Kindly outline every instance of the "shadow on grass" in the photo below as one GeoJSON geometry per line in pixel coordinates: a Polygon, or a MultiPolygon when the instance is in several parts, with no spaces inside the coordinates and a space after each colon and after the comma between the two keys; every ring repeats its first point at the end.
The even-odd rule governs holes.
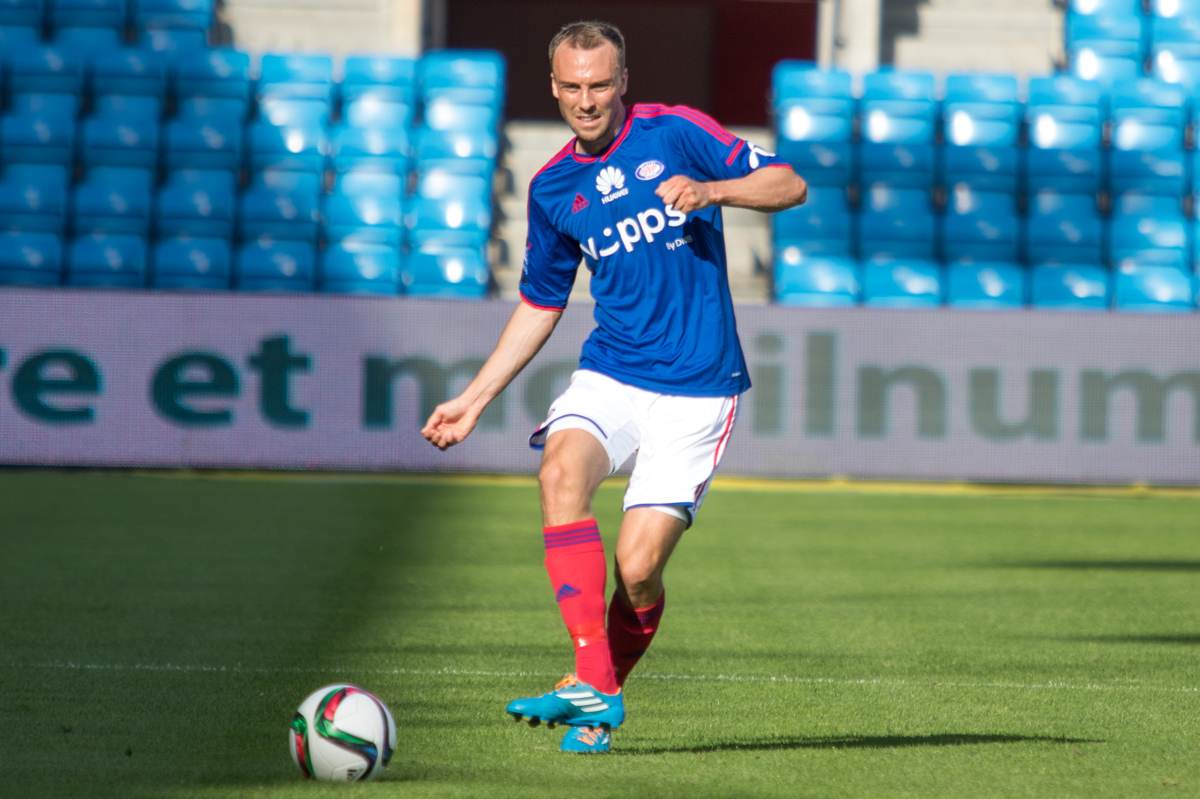
{"type": "Polygon", "coordinates": [[[843,736],[823,737],[782,737],[758,740],[731,741],[704,746],[654,746],[623,748],[613,753],[624,756],[676,753],[703,753],[727,751],[759,751],[813,749],[884,749],[918,747],[935,747],[1023,743],[1058,743],[1063,744],[1106,743],[1102,740],[1082,739],[1059,737],[992,734],[935,734],[928,735],[843,736]]]}
{"type": "Polygon", "coordinates": [[[1200,572],[1200,560],[1048,560],[997,564],[1002,568],[1062,570],[1081,570],[1144,572],[1200,572]]]}

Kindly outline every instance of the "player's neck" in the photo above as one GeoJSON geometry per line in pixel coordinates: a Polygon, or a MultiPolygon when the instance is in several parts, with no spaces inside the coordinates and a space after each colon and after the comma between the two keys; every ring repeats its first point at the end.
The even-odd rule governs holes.
{"type": "Polygon", "coordinates": [[[592,142],[584,142],[576,137],[576,153],[594,156],[604,151],[617,136],[625,124],[627,111],[623,104],[620,104],[614,117],[614,123],[604,136],[592,142]]]}

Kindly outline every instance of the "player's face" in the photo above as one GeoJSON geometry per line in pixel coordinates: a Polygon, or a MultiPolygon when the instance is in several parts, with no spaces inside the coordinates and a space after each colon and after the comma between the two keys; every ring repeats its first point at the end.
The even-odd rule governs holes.
{"type": "Polygon", "coordinates": [[[614,139],[624,121],[624,108],[621,98],[627,87],[627,71],[620,70],[616,49],[611,43],[606,42],[599,47],[584,51],[564,44],[555,52],[552,75],[552,93],[558,101],[561,114],[575,134],[582,149],[587,153],[598,153],[614,139]]]}

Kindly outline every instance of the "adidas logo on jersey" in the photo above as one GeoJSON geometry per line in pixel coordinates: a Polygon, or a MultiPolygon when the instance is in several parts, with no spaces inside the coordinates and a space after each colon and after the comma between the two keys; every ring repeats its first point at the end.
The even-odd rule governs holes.
{"type": "Polygon", "coordinates": [[[580,194],[578,192],[575,196],[571,211],[574,214],[578,213],[590,205],[589,201],[580,194]]]}
{"type": "Polygon", "coordinates": [[[619,168],[612,166],[608,166],[601,170],[596,179],[596,188],[603,196],[602,203],[606,204],[629,194],[629,189],[625,187],[625,176],[619,168]]]}

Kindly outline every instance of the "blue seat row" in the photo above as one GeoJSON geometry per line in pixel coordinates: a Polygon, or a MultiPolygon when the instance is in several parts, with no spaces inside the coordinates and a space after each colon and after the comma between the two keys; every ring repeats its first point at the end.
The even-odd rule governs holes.
{"type": "Polygon", "coordinates": [[[1135,0],[1071,0],[1064,28],[1070,71],[1077,76],[1107,83],[1149,75],[1193,89],[1200,80],[1200,4],[1193,0],[1151,0],[1147,8],[1135,0]]]}
{"type": "Polygon", "coordinates": [[[54,235],[43,233],[0,233],[0,284],[16,285],[127,288],[149,287],[180,290],[300,291],[480,298],[488,291],[488,266],[477,250],[434,243],[420,246],[407,253],[389,245],[350,239],[319,250],[310,244],[264,238],[233,248],[226,240],[200,237],[169,237],[150,243],[139,237],[123,235],[92,235],[65,241],[54,235]]]}

